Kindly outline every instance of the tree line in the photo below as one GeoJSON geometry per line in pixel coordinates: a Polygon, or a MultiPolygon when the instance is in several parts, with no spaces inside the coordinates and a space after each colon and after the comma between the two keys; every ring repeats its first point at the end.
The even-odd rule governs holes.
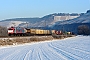
{"type": "Polygon", "coordinates": [[[78,27],[78,34],[81,35],[90,35],[90,27],[87,25],[81,25],[79,26],[78,27]]]}
{"type": "Polygon", "coordinates": [[[0,25],[0,36],[8,36],[7,30],[8,31],[6,27],[1,27],[0,25]]]}

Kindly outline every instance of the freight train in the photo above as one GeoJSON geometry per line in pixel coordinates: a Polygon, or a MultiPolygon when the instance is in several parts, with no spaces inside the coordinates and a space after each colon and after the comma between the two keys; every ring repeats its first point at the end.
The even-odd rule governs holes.
{"type": "MultiPolygon", "coordinates": [[[[62,35],[64,33],[60,30],[50,30],[38,29],[29,29],[21,27],[12,27],[8,28],[8,35],[11,36],[25,36],[38,35],[50,35],[54,34],[58,35],[62,35]]],[[[67,32],[67,34],[70,34],[70,32],[67,32]]]]}

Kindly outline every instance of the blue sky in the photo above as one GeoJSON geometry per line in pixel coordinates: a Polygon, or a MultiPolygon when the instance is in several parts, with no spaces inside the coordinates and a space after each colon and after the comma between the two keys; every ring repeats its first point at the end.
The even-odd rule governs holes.
{"type": "Polygon", "coordinates": [[[56,13],[80,13],[84,12],[85,13],[89,8],[90,10],[90,0],[0,0],[0,20],[8,19],[13,18],[21,18],[36,17],[42,17],[49,14],[56,13]]]}

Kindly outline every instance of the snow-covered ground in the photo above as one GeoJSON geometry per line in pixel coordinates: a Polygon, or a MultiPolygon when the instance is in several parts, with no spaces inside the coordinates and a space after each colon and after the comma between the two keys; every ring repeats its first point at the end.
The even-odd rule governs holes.
{"type": "Polygon", "coordinates": [[[16,27],[20,25],[18,24],[25,23],[27,22],[19,21],[1,21],[0,24],[0,26],[3,26],[8,28],[12,26],[15,26],[16,27]]]}
{"type": "Polygon", "coordinates": [[[90,60],[90,36],[75,36],[77,37],[73,37],[60,40],[48,41],[44,42],[40,42],[27,44],[14,46],[9,46],[7,47],[3,46],[5,47],[0,47],[0,60],[90,60]]]}

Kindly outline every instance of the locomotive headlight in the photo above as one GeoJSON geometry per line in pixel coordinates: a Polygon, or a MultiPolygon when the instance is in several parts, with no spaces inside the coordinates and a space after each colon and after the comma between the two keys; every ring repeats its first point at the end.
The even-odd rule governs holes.
{"type": "Polygon", "coordinates": [[[13,33],[13,30],[8,30],[8,33],[13,33]]]}

